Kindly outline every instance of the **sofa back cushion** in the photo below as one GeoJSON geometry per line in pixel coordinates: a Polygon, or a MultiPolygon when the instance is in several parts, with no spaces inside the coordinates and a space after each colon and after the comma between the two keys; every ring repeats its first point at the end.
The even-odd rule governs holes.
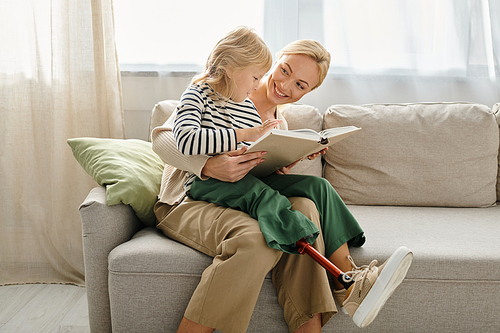
{"type": "MultiPolygon", "coordinates": [[[[322,116],[319,112],[318,109],[312,106],[295,103],[281,106],[279,110],[284,117],[288,125],[288,130],[305,129],[305,128],[314,130],[318,132],[322,130],[322,116]]],[[[322,177],[322,163],[321,158],[317,158],[313,160],[305,159],[296,164],[291,170],[291,174],[299,174],[312,175],[322,177]]]]}
{"type": "Polygon", "coordinates": [[[492,110],[484,105],[468,103],[418,103],[418,104],[336,105],[330,107],[324,115],[323,128],[351,125],[362,127],[361,131],[330,147],[325,157],[326,162],[324,174],[347,204],[470,207],[490,206],[496,202],[497,195],[496,191],[498,167],[499,141],[499,127],[492,110]]]}
{"type": "Polygon", "coordinates": [[[151,133],[154,128],[163,125],[174,112],[179,102],[178,100],[164,100],[157,103],[152,110],[151,113],[149,125],[149,130],[148,141],[151,141],[151,133]]]}

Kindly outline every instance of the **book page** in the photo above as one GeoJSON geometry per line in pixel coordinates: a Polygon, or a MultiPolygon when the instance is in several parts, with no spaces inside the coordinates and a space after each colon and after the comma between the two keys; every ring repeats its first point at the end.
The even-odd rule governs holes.
{"type": "Polygon", "coordinates": [[[263,140],[268,136],[271,135],[278,135],[288,137],[297,137],[301,138],[314,140],[319,141],[320,139],[320,134],[312,129],[308,129],[286,130],[274,129],[269,132],[265,134],[254,143],[254,144],[263,140]]]}
{"type": "Polygon", "coordinates": [[[359,130],[361,128],[359,128],[355,126],[346,126],[342,127],[338,127],[326,129],[318,133],[322,137],[324,137],[329,138],[340,135],[344,133],[347,133],[359,130]]]}

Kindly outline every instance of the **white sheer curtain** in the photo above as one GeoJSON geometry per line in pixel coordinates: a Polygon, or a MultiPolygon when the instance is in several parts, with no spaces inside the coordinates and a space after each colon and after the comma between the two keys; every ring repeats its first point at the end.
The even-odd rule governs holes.
{"type": "MultiPolygon", "coordinates": [[[[321,87],[304,97],[301,102],[314,105],[322,112],[332,104],[394,103],[456,101],[460,100],[492,105],[500,100],[499,58],[500,54],[500,1],[496,0],[260,0],[244,9],[229,0],[199,1],[179,2],[174,0],[135,2],[131,0],[121,0],[117,5],[117,31],[118,49],[125,63],[139,66],[126,66],[129,71],[158,71],[169,77],[175,77],[177,72],[199,70],[203,65],[211,45],[227,31],[239,24],[254,26],[274,53],[295,39],[308,38],[320,41],[333,54],[330,74],[321,87]],[[221,21],[216,30],[205,28],[215,20],[221,21]],[[161,17],[146,15],[151,12],[163,13],[161,17]],[[189,10],[180,10],[187,4],[193,4],[189,10]],[[172,52],[160,51],[163,46],[168,47],[172,52]],[[130,31],[130,21],[137,22],[130,31]]],[[[140,110],[138,100],[145,101],[144,93],[136,97],[133,91],[141,91],[134,86],[127,93],[127,109],[140,110]]],[[[167,96],[162,90],[153,94],[151,88],[146,92],[151,95],[149,105],[167,96]]],[[[134,79],[127,77],[127,84],[134,79]]],[[[160,88],[166,84],[156,83],[160,88]]]]}
{"type": "Polygon", "coordinates": [[[0,280],[0,284],[37,283],[63,283],[84,284],[84,276],[81,231],[78,207],[95,183],[76,162],[66,142],[68,138],[86,136],[124,138],[124,133],[119,72],[115,48],[112,0],[1,0],[0,6],[0,144],[0,280]]]}
{"type": "Polygon", "coordinates": [[[275,52],[294,39],[311,38],[322,42],[332,55],[330,74],[322,87],[305,97],[302,102],[314,104],[322,111],[329,105],[337,103],[363,104],[368,103],[447,101],[464,100],[491,105],[500,101],[500,82],[499,75],[500,53],[500,1],[495,0],[278,0],[270,0],[265,3],[266,17],[273,17],[273,20],[266,20],[264,35],[266,41],[275,52]]]}
{"type": "Polygon", "coordinates": [[[265,6],[266,15],[272,19],[266,20],[265,33],[266,42],[276,51],[293,40],[303,38],[311,38],[322,42],[332,54],[331,73],[338,74],[386,75],[471,76],[488,76],[492,78],[496,76],[495,70],[499,56],[495,49],[499,47],[499,1],[492,0],[306,0],[268,0],[265,6]]]}
{"type": "Polygon", "coordinates": [[[376,1],[353,0],[349,1],[324,1],[325,27],[325,41],[333,53],[332,70],[339,72],[343,71],[352,73],[369,74],[419,75],[464,77],[468,76],[485,76],[494,79],[496,75],[493,55],[492,22],[498,22],[499,17],[494,14],[494,2],[485,0],[416,0],[410,1],[388,0],[376,1]]]}
{"type": "Polygon", "coordinates": [[[238,25],[244,25],[251,26],[260,34],[263,28],[263,6],[264,0],[254,0],[243,5],[240,1],[228,0],[191,0],[187,1],[169,0],[144,0],[140,1],[132,0],[115,0],[116,40],[123,70],[129,69],[166,71],[171,70],[202,70],[209,53],[220,38],[238,25]]]}

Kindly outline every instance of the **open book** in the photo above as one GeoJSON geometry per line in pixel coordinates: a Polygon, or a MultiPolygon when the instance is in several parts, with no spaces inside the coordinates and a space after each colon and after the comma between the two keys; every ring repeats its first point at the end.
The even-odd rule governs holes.
{"type": "Polygon", "coordinates": [[[355,126],[346,126],[327,129],[319,132],[309,129],[291,130],[284,130],[274,129],[264,135],[256,141],[252,143],[247,152],[267,151],[267,154],[263,156],[265,160],[250,171],[251,174],[259,177],[266,176],[281,168],[330,146],[361,129],[355,126]]]}

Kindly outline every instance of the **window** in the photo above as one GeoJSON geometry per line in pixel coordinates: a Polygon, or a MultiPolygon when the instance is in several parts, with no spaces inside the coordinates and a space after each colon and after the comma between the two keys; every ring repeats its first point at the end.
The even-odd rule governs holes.
{"type": "Polygon", "coordinates": [[[457,76],[474,76],[495,78],[498,70],[498,53],[500,35],[498,30],[500,10],[496,0],[323,0],[263,0],[244,3],[230,0],[208,1],[193,0],[179,1],[163,1],[145,0],[140,2],[129,0],[115,0],[116,40],[121,66],[128,64],[161,65],[170,69],[190,67],[200,71],[208,54],[216,41],[237,25],[250,25],[262,36],[274,54],[287,44],[297,39],[308,38],[318,40],[330,51],[332,58],[330,74],[351,74],[457,76]]]}
{"type": "Polygon", "coordinates": [[[411,73],[418,70],[424,73],[446,71],[459,71],[466,58],[459,36],[456,32],[461,28],[461,22],[455,21],[453,3],[446,1],[425,0],[411,1],[390,0],[375,1],[351,0],[343,1],[325,2],[324,15],[328,17],[325,21],[325,40],[333,56],[332,66],[338,70],[343,69],[362,73],[385,72],[411,73]]]}
{"type": "Polygon", "coordinates": [[[182,1],[172,0],[115,0],[114,5],[116,40],[118,55],[122,70],[130,68],[150,68],[170,70],[181,69],[192,69],[201,70],[211,50],[218,40],[236,26],[244,25],[253,27],[262,37],[264,24],[263,9],[263,0],[256,0],[244,3],[231,0],[186,0],[182,1]]]}
{"type": "Polygon", "coordinates": [[[325,44],[332,54],[332,67],[334,71],[343,73],[423,75],[470,76],[491,75],[492,65],[492,47],[489,5],[487,0],[470,1],[464,0],[381,0],[377,1],[361,0],[339,0],[335,1],[324,1],[324,18],[325,44]],[[483,74],[480,67],[487,68],[483,74]]]}

